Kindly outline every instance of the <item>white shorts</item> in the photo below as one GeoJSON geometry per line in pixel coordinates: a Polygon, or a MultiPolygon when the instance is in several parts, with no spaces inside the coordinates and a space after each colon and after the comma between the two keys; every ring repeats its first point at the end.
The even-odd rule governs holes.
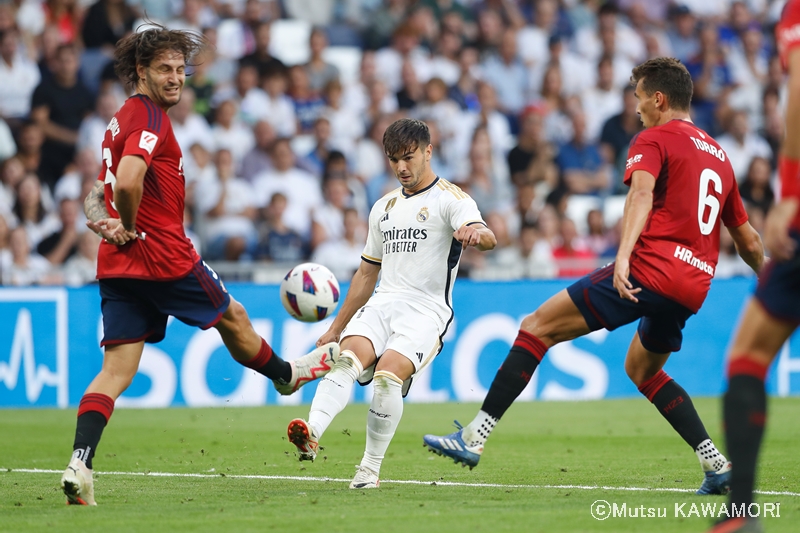
{"type": "MultiPolygon", "coordinates": [[[[433,318],[430,313],[422,312],[406,302],[397,300],[375,302],[373,299],[357,312],[342,332],[341,339],[351,336],[360,336],[370,339],[378,359],[388,350],[395,350],[411,361],[415,368],[414,375],[418,374],[438,355],[442,347],[441,337],[444,333],[439,320],[433,318]]],[[[371,365],[358,378],[359,384],[366,385],[372,381],[375,365],[371,365]]],[[[407,394],[413,380],[413,375],[403,383],[403,397],[407,394]]]]}

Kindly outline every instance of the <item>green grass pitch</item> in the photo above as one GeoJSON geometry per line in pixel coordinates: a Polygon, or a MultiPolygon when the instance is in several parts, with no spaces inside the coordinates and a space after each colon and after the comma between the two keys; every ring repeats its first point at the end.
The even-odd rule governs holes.
{"type": "MultiPolygon", "coordinates": [[[[216,409],[117,410],[95,457],[97,508],[67,507],[57,484],[70,455],[75,419],[75,410],[0,410],[0,531],[147,532],[295,532],[299,533],[361,531],[394,532],[704,532],[713,520],[689,514],[692,503],[722,503],[725,498],[694,496],[702,476],[695,456],[645,399],[571,403],[541,402],[515,404],[497,427],[478,467],[470,472],[426,451],[420,443],[423,433],[450,433],[452,419],[469,422],[478,408],[477,404],[406,404],[403,420],[383,464],[381,489],[369,491],[348,490],[348,484],[364,450],[366,404],[350,405],[334,422],[320,444],[324,447],[315,463],[298,463],[292,446],[284,436],[289,419],[307,415],[308,406],[216,409]],[[589,507],[596,500],[666,511],[665,517],[593,519],[589,507]],[[675,517],[676,503],[688,515],[675,517]]],[[[769,425],[760,465],[759,489],[789,494],[761,494],[758,502],[780,503],[780,516],[763,520],[767,532],[796,532],[800,530],[800,398],[771,399],[769,425]]],[[[718,399],[696,399],[696,405],[716,443],[722,443],[718,399]]]]}

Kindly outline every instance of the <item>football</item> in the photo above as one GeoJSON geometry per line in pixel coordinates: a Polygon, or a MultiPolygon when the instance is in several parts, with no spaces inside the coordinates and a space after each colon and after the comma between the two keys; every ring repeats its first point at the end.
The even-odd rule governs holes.
{"type": "Polygon", "coordinates": [[[338,281],[329,269],[322,265],[314,263],[305,263],[292,268],[283,279],[280,286],[280,295],[283,306],[290,315],[296,319],[305,322],[317,322],[333,314],[338,305],[340,294],[338,281]]]}

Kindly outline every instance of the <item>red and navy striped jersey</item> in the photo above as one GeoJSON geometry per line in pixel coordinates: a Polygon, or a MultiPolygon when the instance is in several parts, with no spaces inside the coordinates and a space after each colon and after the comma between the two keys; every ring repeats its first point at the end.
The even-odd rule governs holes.
{"type": "Polygon", "coordinates": [[[185,232],[183,224],[185,189],[182,154],[167,114],[146,96],[138,94],[129,98],[108,125],[102,145],[104,167],[98,179],[104,182],[107,211],[112,217],[119,218],[114,202],[114,191],[117,167],[122,158],[129,155],[141,157],[148,165],[143,184],[143,194],[136,218],[136,230],[145,238],[132,241],[123,246],[101,242],[98,258],[98,278],[130,278],[160,280],[178,279],[187,275],[199,258],[185,232]]]}
{"type": "Polygon", "coordinates": [[[720,222],[728,227],[737,227],[745,223],[748,219],[728,157],[712,137],[690,122],[682,120],[673,120],[665,124],[647,129],[633,138],[629,150],[624,183],[630,185],[633,171],[644,170],[656,177],[652,210],[632,253],[630,267],[632,276],[650,289],[697,312],[703,303],[715,272],[720,246],[720,222]]]}

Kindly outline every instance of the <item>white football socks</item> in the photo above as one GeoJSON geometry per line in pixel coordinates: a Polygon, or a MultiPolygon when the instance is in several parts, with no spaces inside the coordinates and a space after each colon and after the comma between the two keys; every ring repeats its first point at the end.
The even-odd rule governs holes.
{"type": "Polygon", "coordinates": [[[367,416],[367,428],[366,449],[360,465],[379,473],[385,454],[397,428],[403,412],[402,381],[394,373],[383,371],[376,371],[373,382],[374,390],[372,401],[367,416]]]}
{"type": "Polygon", "coordinates": [[[730,469],[729,464],[725,456],[718,451],[713,443],[710,439],[706,439],[698,445],[695,451],[704,472],[715,472],[722,473],[730,469]]]}
{"type": "Polygon", "coordinates": [[[481,410],[470,424],[465,427],[462,436],[467,446],[472,447],[478,446],[483,447],[491,432],[496,425],[499,419],[493,417],[481,410]]]}
{"type": "Polygon", "coordinates": [[[321,379],[311,405],[308,423],[311,428],[314,437],[319,440],[336,415],[340,413],[348,403],[351,396],[354,383],[363,370],[361,363],[352,351],[344,350],[330,372],[321,379]]]}

